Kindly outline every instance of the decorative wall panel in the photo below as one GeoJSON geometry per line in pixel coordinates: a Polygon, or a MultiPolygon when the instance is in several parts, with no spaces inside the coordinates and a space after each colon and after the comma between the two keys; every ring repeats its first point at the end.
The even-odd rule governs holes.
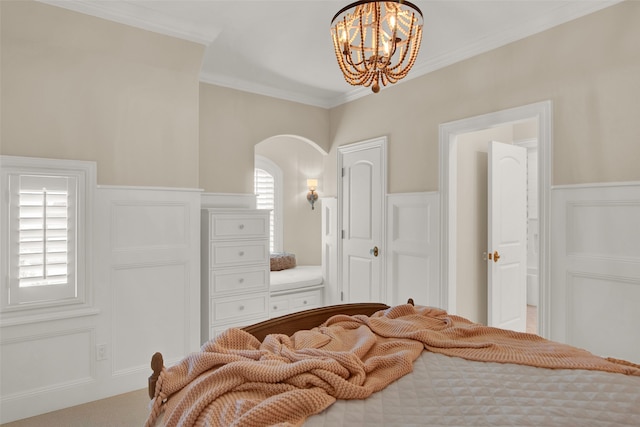
{"type": "Polygon", "coordinates": [[[407,194],[392,194],[387,196],[387,285],[387,303],[393,305],[405,303],[408,298],[413,298],[416,304],[437,306],[440,300],[439,265],[440,261],[439,254],[440,247],[439,238],[439,193],[409,193],[407,194]]]}
{"type": "Polygon", "coordinates": [[[95,368],[92,350],[94,339],[94,331],[90,329],[82,329],[57,332],[53,332],[7,340],[2,342],[3,353],[1,362],[2,382],[2,400],[32,395],[87,383],[95,380],[95,368]]]}
{"type": "Polygon", "coordinates": [[[188,312],[190,304],[188,289],[181,285],[190,282],[188,267],[186,263],[167,264],[120,267],[114,268],[111,285],[114,316],[112,318],[112,367],[114,375],[121,375],[136,370],[147,371],[151,354],[160,350],[167,360],[179,359],[192,350],[187,339],[189,332],[188,312]]]}
{"type": "Polygon", "coordinates": [[[588,186],[570,186],[552,189],[551,289],[550,300],[551,339],[568,343],[600,355],[609,356],[640,362],[640,338],[637,325],[640,325],[640,236],[640,183],[616,183],[588,186]]]}

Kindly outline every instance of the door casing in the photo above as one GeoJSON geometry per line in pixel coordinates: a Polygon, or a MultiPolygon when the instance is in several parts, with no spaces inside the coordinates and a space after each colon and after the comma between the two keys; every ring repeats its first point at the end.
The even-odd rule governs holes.
{"type": "Polygon", "coordinates": [[[380,288],[381,302],[387,302],[386,287],[386,208],[387,184],[387,140],[386,136],[379,137],[338,147],[337,164],[337,207],[338,211],[337,215],[338,229],[337,262],[338,274],[338,291],[341,295],[344,289],[343,278],[343,247],[341,233],[344,228],[343,221],[343,214],[344,200],[342,178],[343,158],[344,154],[375,148],[381,149],[381,162],[380,169],[381,179],[383,184],[381,201],[380,230],[380,251],[379,255],[380,259],[380,288]]]}
{"type": "Polygon", "coordinates": [[[440,306],[452,313],[456,313],[456,228],[457,192],[456,177],[457,173],[456,156],[458,135],[490,128],[534,119],[538,120],[538,151],[539,231],[540,246],[539,269],[539,280],[538,333],[544,337],[550,337],[550,188],[552,180],[552,143],[553,139],[552,102],[549,100],[441,124],[439,128],[439,164],[441,205],[441,225],[440,306]]]}

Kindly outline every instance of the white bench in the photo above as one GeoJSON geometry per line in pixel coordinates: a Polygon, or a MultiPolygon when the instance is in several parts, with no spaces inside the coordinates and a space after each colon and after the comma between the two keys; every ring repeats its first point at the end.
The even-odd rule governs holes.
{"type": "Polygon", "coordinates": [[[306,309],[323,306],[323,279],[321,266],[308,266],[300,265],[293,268],[284,270],[270,272],[270,317],[275,317],[306,309]]]}
{"type": "Polygon", "coordinates": [[[314,266],[300,265],[293,268],[277,271],[270,271],[270,289],[271,293],[283,291],[287,291],[295,289],[323,285],[322,266],[314,266]]]}

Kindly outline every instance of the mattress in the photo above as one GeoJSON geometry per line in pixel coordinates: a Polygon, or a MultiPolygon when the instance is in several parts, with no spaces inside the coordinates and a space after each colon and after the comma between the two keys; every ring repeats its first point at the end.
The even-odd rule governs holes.
{"type": "Polygon", "coordinates": [[[564,369],[547,369],[511,364],[476,362],[425,351],[414,363],[414,371],[364,400],[339,400],[324,411],[308,418],[305,427],[372,426],[640,426],[640,377],[596,371],[564,369]]]}
{"type": "Polygon", "coordinates": [[[284,270],[270,272],[270,291],[273,292],[283,291],[319,285],[323,283],[322,268],[319,266],[300,265],[293,268],[284,270]]]}

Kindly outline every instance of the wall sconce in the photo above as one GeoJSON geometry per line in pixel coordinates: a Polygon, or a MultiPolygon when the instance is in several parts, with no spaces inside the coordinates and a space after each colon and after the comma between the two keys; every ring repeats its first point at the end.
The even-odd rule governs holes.
{"type": "Polygon", "coordinates": [[[307,179],[307,184],[309,191],[306,197],[309,202],[311,205],[312,211],[314,208],[314,204],[317,200],[318,199],[318,195],[316,191],[318,183],[318,179],[307,179]]]}

